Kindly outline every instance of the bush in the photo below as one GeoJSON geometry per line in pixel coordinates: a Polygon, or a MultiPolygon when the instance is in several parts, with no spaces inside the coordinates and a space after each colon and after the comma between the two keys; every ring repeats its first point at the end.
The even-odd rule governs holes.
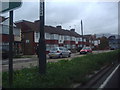
{"type": "MultiPolygon", "coordinates": [[[[13,88],[58,88],[71,87],[71,84],[81,82],[81,83],[85,83],[90,79],[86,78],[86,76],[94,72],[92,71],[99,70],[102,66],[107,65],[108,65],[117,60],[119,55],[118,54],[120,51],[112,51],[112,52],[96,54],[90,54],[82,57],[78,57],[71,60],[72,61],[66,60],[62,60],[56,63],[47,63],[47,71],[45,75],[40,75],[38,72],[38,67],[25,68],[25,69],[14,71],[14,77],[13,88]]],[[[9,87],[8,82],[8,72],[3,72],[3,83],[2,83],[5,88],[9,87]]]]}

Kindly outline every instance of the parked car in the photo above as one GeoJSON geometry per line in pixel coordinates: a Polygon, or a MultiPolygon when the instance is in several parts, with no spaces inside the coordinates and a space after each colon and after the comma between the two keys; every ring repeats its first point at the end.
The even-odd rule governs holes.
{"type": "Polygon", "coordinates": [[[50,48],[46,48],[46,54],[49,54],[50,52],[50,48]]]}
{"type": "MultiPolygon", "coordinates": [[[[36,48],[35,46],[35,51],[38,58],[39,58],[39,54],[38,56],[39,52],[39,49],[38,51],[39,47],[38,45],[36,48]]],[[[47,56],[48,53],[49,55],[50,50],[48,47],[45,52],[47,56]]]]}
{"type": "Polygon", "coordinates": [[[9,48],[0,47],[0,54],[2,57],[2,59],[7,59],[9,56],[9,48]]]}
{"type": "Polygon", "coordinates": [[[92,49],[89,47],[84,47],[80,50],[80,54],[83,54],[92,53],[92,49]]]}
{"type": "Polygon", "coordinates": [[[51,49],[49,55],[48,53],[49,58],[56,58],[69,57],[71,56],[71,51],[64,47],[55,47],[51,49]]]}

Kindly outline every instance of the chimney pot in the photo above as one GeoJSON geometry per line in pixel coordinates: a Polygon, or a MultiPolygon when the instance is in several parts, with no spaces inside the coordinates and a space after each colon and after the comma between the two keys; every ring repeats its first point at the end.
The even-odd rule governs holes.
{"type": "Polygon", "coordinates": [[[75,32],[75,29],[74,29],[69,30],[75,32]]]}
{"type": "Polygon", "coordinates": [[[57,27],[55,28],[62,29],[62,26],[55,26],[57,27]]]}

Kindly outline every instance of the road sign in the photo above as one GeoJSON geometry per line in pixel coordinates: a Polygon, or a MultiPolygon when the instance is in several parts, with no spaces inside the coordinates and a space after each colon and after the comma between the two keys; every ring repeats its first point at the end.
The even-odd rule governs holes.
{"type": "Polygon", "coordinates": [[[0,1],[0,7],[1,5],[0,9],[0,13],[2,13],[14,10],[14,9],[19,8],[22,4],[21,0],[7,0],[3,1],[0,1]]]}

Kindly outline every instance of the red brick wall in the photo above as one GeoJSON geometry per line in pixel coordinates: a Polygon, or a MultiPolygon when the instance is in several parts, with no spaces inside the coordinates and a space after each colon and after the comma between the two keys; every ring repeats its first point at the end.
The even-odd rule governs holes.
{"type": "Polygon", "coordinates": [[[58,44],[58,40],[45,40],[45,43],[48,44],[58,44]]]}
{"type": "MultiPolygon", "coordinates": [[[[0,34],[0,38],[2,35],[2,42],[9,42],[9,35],[5,34],[1,35],[0,34]]],[[[12,36],[14,37],[14,35],[12,36]]],[[[13,38],[13,39],[14,39],[15,38],[13,38]]]]}

